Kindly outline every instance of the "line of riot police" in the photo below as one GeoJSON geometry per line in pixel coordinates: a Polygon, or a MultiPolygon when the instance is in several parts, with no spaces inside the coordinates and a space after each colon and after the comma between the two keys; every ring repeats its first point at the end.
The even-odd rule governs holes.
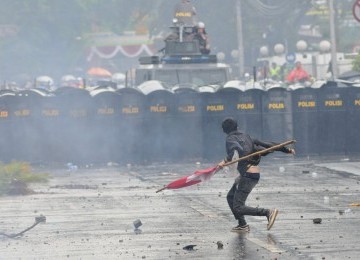
{"type": "Polygon", "coordinates": [[[37,90],[29,90],[16,92],[4,91],[0,93],[0,160],[6,162],[13,160],[48,163],[53,162],[65,163],[70,162],[80,164],[116,162],[121,163],[141,163],[203,160],[216,161],[222,158],[224,152],[223,139],[220,124],[224,117],[229,116],[237,118],[240,129],[264,140],[284,141],[290,139],[297,139],[296,148],[299,156],[332,154],[336,155],[355,154],[360,152],[360,145],[358,135],[360,112],[360,87],[329,87],[325,85],[319,89],[306,88],[290,91],[283,88],[273,88],[269,90],[251,89],[243,91],[233,87],[221,88],[215,92],[205,90],[183,89],[175,93],[165,89],[155,89],[146,93],[132,88],[114,89],[102,88],[91,91],[80,89],[64,87],[50,93],[37,90]]]}

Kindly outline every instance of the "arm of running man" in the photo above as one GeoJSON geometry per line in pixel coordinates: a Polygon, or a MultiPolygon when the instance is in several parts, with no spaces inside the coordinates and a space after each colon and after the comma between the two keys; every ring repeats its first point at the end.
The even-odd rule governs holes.
{"type": "MultiPolygon", "coordinates": [[[[255,145],[255,150],[258,151],[265,150],[263,149],[269,148],[273,146],[278,145],[278,143],[272,142],[267,142],[257,139],[253,139],[253,141],[255,145]]],[[[295,154],[295,150],[293,148],[289,148],[284,146],[284,147],[279,148],[274,151],[280,151],[284,153],[291,154],[295,154]]],[[[262,156],[269,154],[270,153],[267,153],[262,156]]]]}

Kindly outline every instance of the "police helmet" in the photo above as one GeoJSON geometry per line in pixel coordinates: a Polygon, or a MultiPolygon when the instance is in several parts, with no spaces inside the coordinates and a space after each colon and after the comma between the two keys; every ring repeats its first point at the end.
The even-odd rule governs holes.
{"type": "Polygon", "coordinates": [[[198,28],[200,28],[204,29],[205,28],[205,24],[203,22],[199,22],[198,24],[198,28]]]}

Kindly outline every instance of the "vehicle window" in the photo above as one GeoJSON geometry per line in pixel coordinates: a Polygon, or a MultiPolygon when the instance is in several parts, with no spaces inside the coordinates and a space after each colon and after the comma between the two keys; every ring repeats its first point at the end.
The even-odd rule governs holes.
{"type": "Polygon", "coordinates": [[[203,85],[213,84],[217,84],[226,82],[226,74],[225,70],[221,69],[213,69],[211,70],[197,70],[192,72],[192,83],[193,83],[200,86],[203,85]]]}
{"type": "Polygon", "coordinates": [[[157,70],[155,73],[155,79],[162,82],[166,83],[170,85],[174,85],[178,83],[178,77],[175,70],[157,70]]]}
{"type": "Polygon", "coordinates": [[[150,80],[152,80],[151,73],[151,71],[147,70],[138,69],[136,72],[135,79],[135,84],[138,85],[139,85],[144,82],[150,80]]]}
{"type": "Polygon", "coordinates": [[[201,86],[213,84],[220,84],[226,82],[227,75],[225,69],[196,69],[198,70],[190,69],[179,69],[175,70],[158,70],[154,71],[154,79],[165,83],[171,86],[177,85],[178,84],[182,84],[191,83],[198,86],[201,86]]]}

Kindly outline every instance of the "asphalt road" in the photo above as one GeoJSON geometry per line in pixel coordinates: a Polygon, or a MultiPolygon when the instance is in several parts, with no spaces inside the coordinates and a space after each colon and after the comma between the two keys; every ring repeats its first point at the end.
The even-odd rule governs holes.
{"type": "Polygon", "coordinates": [[[0,235],[0,259],[181,259],[359,259],[360,251],[360,207],[351,207],[350,203],[360,203],[360,177],[358,171],[360,165],[359,158],[277,158],[273,156],[263,161],[261,180],[247,201],[249,205],[272,208],[277,207],[280,212],[274,226],[270,231],[266,230],[266,217],[246,217],[251,229],[249,234],[237,234],[229,231],[236,224],[227,205],[226,194],[236,176],[232,171],[226,171],[216,174],[209,182],[177,190],[167,190],[155,194],[156,190],[171,181],[213,165],[192,163],[182,164],[165,164],[142,166],[83,168],[70,172],[65,168],[43,168],[41,172],[49,172],[52,177],[48,183],[30,186],[37,194],[24,196],[0,197],[0,233],[12,234],[19,232],[33,224],[36,216],[44,215],[47,222],[38,225],[20,237],[10,238],[0,235]],[[313,218],[322,218],[321,224],[313,224],[313,218]],[[142,225],[136,231],[133,224],[141,221],[142,225]],[[183,248],[189,245],[195,245],[191,251],[183,248]],[[223,249],[219,248],[218,244],[223,244],[223,249]]]}

